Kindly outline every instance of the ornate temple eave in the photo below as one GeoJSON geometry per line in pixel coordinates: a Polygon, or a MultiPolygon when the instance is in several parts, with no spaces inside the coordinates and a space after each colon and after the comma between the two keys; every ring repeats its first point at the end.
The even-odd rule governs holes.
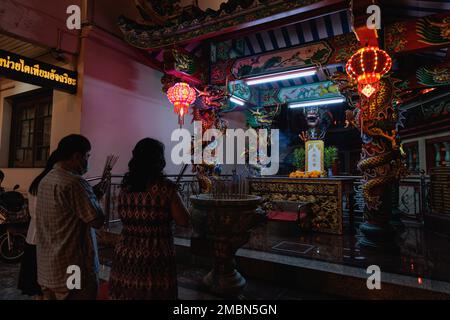
{"type": "Polygon", "coordinates": [[[193,19],[183,21],[181,16],[167,20],[164,26],[157,23],[151,25],[141,24],[134,21],[123,16],[120,17],[118,23],[120,30],[124,33],[124,38],[127,42],[136,47],[149,50],[162,48],[173,45],[180,44],[192,41],[205,39],[231,32],[287,19],[291,17],[312,11],[319,10],[324,13],[330,8],[334,8],[345,3],[341,0],[293,0],[289,1],[281,0],[255,0],[248,4],[244,8],[240,5],[233,6],[231,11],[226,5],[232,2],[237,2],[234,0],[230,0],[217,11],[209,9],[199,16],[193,19]]]}

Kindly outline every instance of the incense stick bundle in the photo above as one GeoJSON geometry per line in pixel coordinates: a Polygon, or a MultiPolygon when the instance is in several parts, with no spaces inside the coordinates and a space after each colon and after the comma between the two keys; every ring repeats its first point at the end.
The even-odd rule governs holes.
{"type": "Polygon", "coordinates": [[[115,155],[108,155],[106,159],[104,168],[102,176],[102,180],[106,179],[111,172],[113,168],[117,162],[119,157],[115,155]]]}

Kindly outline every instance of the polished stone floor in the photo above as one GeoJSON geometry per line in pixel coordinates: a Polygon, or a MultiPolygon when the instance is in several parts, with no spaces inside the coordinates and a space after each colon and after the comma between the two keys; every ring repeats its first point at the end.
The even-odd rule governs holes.
{"type": "MultiPolygon", "coordinates": [[[[304,267],[325,272],[333,272],[362,278],[367,277],[365,269],[370,265],[378,265],[383,272],[383,280],[416,288],[426,288],[434,292],[440,292],[450,295],[450,238],[427,231],[419,224],[405,221],[405,226],[398,239],[399,251],[395,253],[365,250],[358,245],[358,234],[347,233],[342,236],[318,233],[301,233],[295,226],[281,223],[265,222],[251,232],[250,240],[238,253],[238,257],[249,257],[254,260],[276,264],[283,263],[300,268],[304,267]]],[[[248,285],[242,297],[250,299],[324,299],[337,297],[313,293],[308,289],[300,289],[268,281],[264,278],[252,278],[252,273],[248,273],[248,285]]],[[[221,299],[205,290],[200,281],[208,270],[201,265],[192,266],[189,259],[181,259],[179,267],[179,294],[181,299],[221,299]]],[[[0,299],[26,299],[15,289],[18,265],[8,265],[0,262],[0,299]]],[[[186,228],[175,228],[175,238],[178,250],[184,248],[188,257],[192,255],[189,248],[192,231],[186,228]]],[[[111,263],[111,248],[103,248],[100,252],[103,269],[107,271],[111,263]]],[[[109,272],[104,272],[103,279],[107,280],[109,272]]],[[[121,226],[117,226],[114,231],[119,232],[121,226]]]]}
{"type": "MultiPolygon", "coordinates": [[[[272,283],[251,279],[247,279],[247,286],[239,299],[272,300],[291,300],[330,299],[339,298],[333,296],[301,291],[283,287],[272,283]]],[[[182,300],[215,300],[223,298],[210,293],[203,286],[201,280],[208,270],[207,269],[184,265],[178,265],[179,298],[182,300]]],[[[0,300],[30,300],[28,296],[21,295],[20,291],[16,289],[17,283],[17,277],[19,270],[19,264],[7,264],[0,262],[0,300]]],[[[100,276],[103,281],[107,280],[109,275],[109,267],[103,265],[100,276]]]]}
{"type": "MultiPolygon", "coordinates": [[[[399,230],[397,239],[398,251],[394,252],[369,250],[359,247],[358,240],[361,236],[356,225],[355,230],[350,230],[347,224],[344,235],[337,235],[314,232],[306,233],[301,231],[292,223],[267,221],[252,230],[249,242],[243,247],[249,254],[258,253],[262,254],[267,253],[276,255],[276,259],[287,259],[291,258],[306,259],[315,262],[323,262],[365,270],[371,265],[378,265],[382,272],[408,277],[408,283],[414,283],[417,287],[422,287],[427,284],[434,285],[445,286],[444,292],[450,292],[450,237],[434,233],[424,228],[422,224],[408,220],[403,220],[403,228],[399,230]],[[442,282],[436,285],[436,280],[442,282]]],[[[192,229],[176,227],[174,233],[176,238],[187,241],[191,239],[192,229]]],[[[111,228],[120,233],[120,225],[111,228]]],[[[185,244],[190,247],[190,242],[185,244]]]]}
{"type": "Polygon", "coordinates": [[[17,288],[17,276],[19,272],[20,264],[7,264],[0,261],[0,300],[28,300],[29,297],[22,295],[20,291],[17,288]]]}
{"type": "MultiPolygon", "coordinates": [[[[358,244],[359,235],[356,230],[354,235],[347,231],[345,235],[336,235],[320,233],[302,233],[292,225],[285,223],[264,223],[253,230],[249,242],[243,248],[254,250],[273,253],[281,255],[311,259],[362,268],[366,268],[374,264],[379,266],[382,271],[415,277],[419,283],[424,279],[429,279],[450,282],[450,238],[425,230],[421,224],[404,221],[405,229],[399,233],[398,242],[399,252],[379,252],[362,248],[358,244]]],[[[184,228],[177,228],[175,232],[177,237],[188,239],[192,234],[191,230],[184,228]]]]}

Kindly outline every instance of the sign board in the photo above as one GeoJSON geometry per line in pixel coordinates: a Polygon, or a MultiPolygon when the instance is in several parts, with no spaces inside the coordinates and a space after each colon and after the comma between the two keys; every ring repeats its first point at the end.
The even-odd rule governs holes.
{"type": "Polygon", "coordinates": [[[321,140],[308,140],[305,144],[305,172],[317,171],[322,172],[324,169],[324,142],[321,140]]]}
{"type": "Polygon", "coordinates": [[[66,69],[32,59],[3,50],[0,50],[0,74],[12,79],[19,81],[33,84],[38,86],[62,90],[71,93],[76,93],[77,85],[77,72],[66,69]]]}

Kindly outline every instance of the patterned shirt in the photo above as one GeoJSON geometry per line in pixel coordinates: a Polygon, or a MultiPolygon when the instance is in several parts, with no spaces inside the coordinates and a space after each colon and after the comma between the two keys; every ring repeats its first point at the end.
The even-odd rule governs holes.
{"type": "Polygon", "coordinates": [[[104,214],[90,184],[79,175],[66,170],[57,164],[40,182],[38,190],[36,209],[36,226],[38,281],[40,285],[49,288],[65,288],[68,275],[67,268],[72,264],[80,267],[82,281],[98,271],[98,259],[95,232],[88,224],[104,214]]]}

